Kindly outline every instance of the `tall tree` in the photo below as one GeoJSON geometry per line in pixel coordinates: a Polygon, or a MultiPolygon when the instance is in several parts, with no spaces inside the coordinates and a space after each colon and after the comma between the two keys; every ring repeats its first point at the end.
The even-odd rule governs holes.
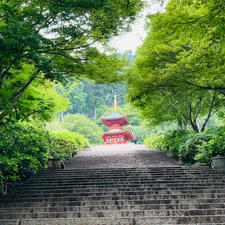
{"type": "Polygon", "coordinates": [[[150,21],[148,24],[150,30],[144,43],[138,51],[138,56],[135,62],[135,66],[129,71],[128,80],[130,91],[128,96],[130,101],[135,105],[141,108],[145,117],[154,122],[172,120],[176,119],[181,127],[185,127],[188,122],[196,132],[203,131],[210,117],[221,108],[223,101],[221,95],[225,89],[224,64],[224,31],[220,27],[225,25],[224,3],[217,1],[186,0],[182,1],[174,0],[170,0],[165,12],[149,16],[150,21]],[[201,128],[198,126],[197,119],[205,115],[205,121],[201,128]]]}
{"type": "Polygon", "coordinates": [[[108,39],[120,33],[129,29],[137,14],[143,6],[143,0],[97,0],[93,1],[85,0],[69,0],[65,1],[51,0],[27,0],[23,1],[17,0],[4,0],[0,2],[0,92],[1,94],[3,84],[15,76],[14,69],[19,70],[24,63],[33,64],[35,69],[30,75],[27,80],[20,84],[17,89],[9,98],[10,107],[0,109],[0,120],[11,112],[24,92],[35,79],[44,79],[56,80],[60,82],[66,82],[69,76],[81,77],[79,76],[88,77],[100,81],[114,81],[118,79],[118,72],[124,64],[113,55],[109,55],[99,52],[95,46],[98,44],[106,45],[108,39]]]}

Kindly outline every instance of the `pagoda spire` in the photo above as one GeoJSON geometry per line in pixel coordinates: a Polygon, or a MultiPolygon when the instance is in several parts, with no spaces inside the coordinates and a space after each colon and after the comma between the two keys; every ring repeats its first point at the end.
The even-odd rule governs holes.
{"type": "Polygon", "coordinates": [[[117,110],[117,95],[115,93],[114,98],[114,112],[118,111],[117,110]]]}

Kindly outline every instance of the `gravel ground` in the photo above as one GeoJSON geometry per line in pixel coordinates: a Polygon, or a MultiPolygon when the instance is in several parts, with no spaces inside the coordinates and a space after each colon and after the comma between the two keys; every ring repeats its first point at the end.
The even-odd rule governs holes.
{"type": "Polygon", "coordinates": [[[72,159],[66,163],[66,168],[91,168],[130,168],[151,167],[179,166],[177,161],[168,157],[164,152],[156,150],[149,150],[145,145],[129,144],[120,144],[116,145],[108,145],[92,146],[87,150],[81,152],[72,159]]]}

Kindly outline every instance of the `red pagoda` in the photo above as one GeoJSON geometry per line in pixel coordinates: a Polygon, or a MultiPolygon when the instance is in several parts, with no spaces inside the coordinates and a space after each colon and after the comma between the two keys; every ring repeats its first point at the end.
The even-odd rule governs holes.
{"type": "Polygon", "coordinates": [[[101,119],[105,126],[109,127],[109,131],[104,133],[102,137],[106,145],[107,144],[122,144],[127,143],[128,140],[132,140],[134,139],[130,131],[128,130],[124,130],[122,127],[127,125],[130,124],[127,119],[127,117],[122,115],[117,112],[116,111],[116,96],[114,96],[114,110],[115,112],[105,117],[102,117],[101,119]]]}

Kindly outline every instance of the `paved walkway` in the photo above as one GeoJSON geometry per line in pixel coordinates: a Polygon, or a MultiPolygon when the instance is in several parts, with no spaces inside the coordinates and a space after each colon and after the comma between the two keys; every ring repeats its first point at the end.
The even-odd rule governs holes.
{"type": "Polygon", "coordinates": [[[93,146],[89,149],[79,153],[75,158],[71,160],[67,163],[66,168],[132,168],[149,167],[174,166],[178,166],[178,162],[175,160],[168,157],[164,152],[155,150],[149,150],[145,145],[125,144],[119,144],[117,145],[107,145],[93,146]]]}

